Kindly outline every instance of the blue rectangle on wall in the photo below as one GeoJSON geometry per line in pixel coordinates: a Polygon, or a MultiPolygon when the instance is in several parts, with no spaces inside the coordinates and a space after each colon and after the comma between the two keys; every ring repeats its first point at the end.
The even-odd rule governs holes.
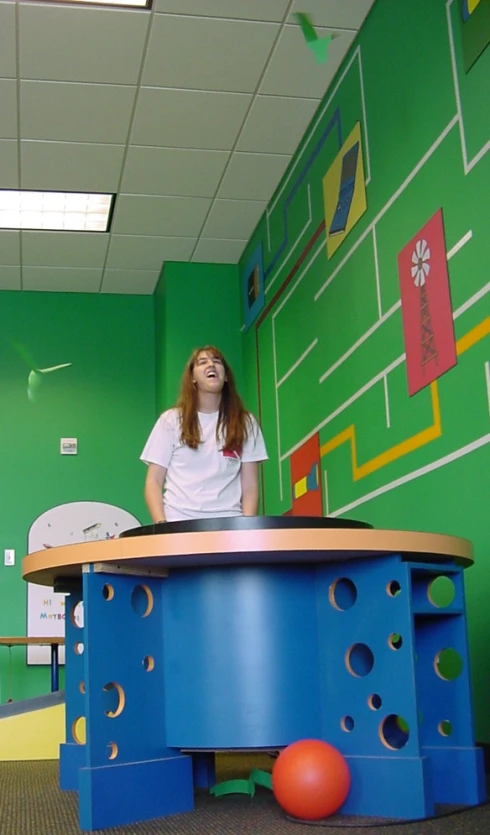
{"type": "Polygon", "coordinates": [[[245,331],[251,326],[264,306],[265,302],[264,274],[263,267],[263,254],[262,243],[261,241],[251,255],[242,274],[242,290],[245,331]]]}

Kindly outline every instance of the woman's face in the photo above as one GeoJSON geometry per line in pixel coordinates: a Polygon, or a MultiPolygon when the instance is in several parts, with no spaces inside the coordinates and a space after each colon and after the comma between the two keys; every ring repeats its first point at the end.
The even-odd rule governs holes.
{"type": "Polygon", "coordinates": [[[201,351],[197,357],[192,372],[193,383],[195,382],[198,392],[219,394],[222,390],[226,379],[225,369],[222,361],[218,356],[214,355],[207,351],[201,351]]]}

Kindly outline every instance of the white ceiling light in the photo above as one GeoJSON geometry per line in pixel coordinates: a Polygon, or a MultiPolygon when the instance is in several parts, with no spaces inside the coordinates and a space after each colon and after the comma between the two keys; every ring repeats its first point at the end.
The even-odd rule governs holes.
{"type": "Polygon", "coordinates": [[[99,6],[103,5],[118,6],[142,8],[149,8],[151,4],[151,0],[54,0],[62,4],[67,4],[78,3],[84,5],[95,5],[99,6]]]}
{"type": "Polygon", "coordinates": [[[0,229],[18,229],[97,232],[108,232],[114,195],[108,194],[97,194],[27,191],[0,190],[0,229]]]}

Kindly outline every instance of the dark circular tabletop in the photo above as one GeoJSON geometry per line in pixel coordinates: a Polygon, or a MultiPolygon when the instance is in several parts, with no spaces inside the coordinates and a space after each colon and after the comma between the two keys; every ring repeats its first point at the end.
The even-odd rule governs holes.
{"type": "Polygon", "coordinates": [[[373,529],[372,524],[362,521],[329,517],[273,516],[236,516],[234,517],[227,517],[179,521],[175,522],[166,522],[142,526],[128,530],[120,534],[120,538],[127,537],[196,532],[200,533],[222,531],[265,530],[272,529],[276,530],[315,529],[373,529]]]}

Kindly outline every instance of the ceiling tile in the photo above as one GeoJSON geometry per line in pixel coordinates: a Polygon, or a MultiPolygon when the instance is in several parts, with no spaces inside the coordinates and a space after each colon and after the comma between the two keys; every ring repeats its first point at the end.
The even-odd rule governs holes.
{"type": "Polygon", "coordinates": [[[6,78],[12,78],[16,77],[16,37],[15,14],[15,3],[1,3],[0,4],[0,76],[6,78]]]}
{"type": "Polygon", "coordinates": [[[45,189],[67,191],[89,191],[101,193],[112,193],[117,191],[121,173],[124,150],[124,146],[116,145],[23,141],[21,145],[21,167],[22,189],[45,189]]]}
{"type": "MultiPolygon", "coordinates": [[[[318,65],[313,54],[306,44],[299,26],[286,26],[281,35],[260,87],[260,93],[271,95],[285,95],[295,97],[322,98],[325,93],[350,45],[356,36],[356,32],[347,32],[334,38],[329,47],[328,62],[318,65]]],[[[329,30],[318,27],[317,32],[321,38],[328,34],[329,30]]]]}
{"type": "Polygon", "coordinates": [[[154,270],[160,271],[164,260],[179,261],[189,261],[196,241],[195,237],[184,238],[158,237],[127,235],[112,235],[106,264],[107,268],[154,270]]]}
{"type": "Polygon", "coordinates": [[[237,240],[215,239],[201,238],[192,257],[192,262],[211,263],[228,263],[237,264],[248,240],[237,240]]]}
{"type": "Polygon", "coordinates": [[[116,293],[139,294],[152,295],[160,275],[160,271],[105,269],[101,292],[104,293],[116,293]]]}
{"type": "Polygon", "coordinates": [[[8,189],[14,189],[19,188],[18,163],[17,146],[17,140],[0,140],[0,182],[1,188],[8,189]]]}
{"type": "Polygon", "coordinates": [[[269,0],[265,3],[261,0],[248,0],[244,2],[240,0],[155,0],[154,7],[157,12],[163,12],[188,15],[259,20],[264,21],[282,21],[290,0],[269,0]]]}
{"type": "Polygon", "coordinates": [[[68,81],[85,81],[101,83],[135,84],[138,80],[150,15],[147,11],[133,11],[117,9],[90,8],[34,3],[20,3],[20,55],[21,77],[25,79],[34,79],[68,81]]]}
{"type": "Polygon", "coordinates": [[[21,270],[20,266],[0,266],[0,290],[21,290],[21,270]]]}
{"type": "Polygon", "coordinates": [[[0,264],[5,265],[20,265],[20,232],[12,230],[0,230],[0,264]]]}
{"type": "Polygon", "coordinates": [[[186,149],[168,149],[131,146],[127,154],[121,188],[121,192],[137,194],[154,194],[192,196],[214,196],[215,192],[229,156],[227,151],[194,150],[186,149]]]}
{"type": "Polygon", "coordinates": [[[22,261],[24,266],[86,267],[91,268],[103,268],[108,244],[109,235],[102,233],[85,233],[55,232],[47,231],[22,231],[22,261]]]}
{"type": "Polygon", "coordinates": [[[222,200],[215,200],[201,235],[206,238],[248,240],[266,208],[267,203],[260,201],[222,200]]]}
{"type": "MultiPolygon", "coordinates": [[[[359,29],[375,0],[308,0],[308,12],[314,25],[339,28],[359,29]]],[[[294,0],[289,18],[289,22],[295,22],[294,13],[303,12],[304,8],[303,0],[294,0]]]]}
{"type": "Polygon", "coordinates": [[[24,290],[29,290],[59,292],[82,292],[99,293],[102,275],[102,269],[63,268],[34,266],[28,266],[22,268],[22,282],[24,290]]]}
{"type": "Polygon", "coordinates": [[[305,131],[318,106],[319,101],[312,99],[258,96],[253,103],[237,145],[237,150],[281,154],[294,154],[305,131]]]}
{"type": "Polygon", "coordinates": [[[247,94],[183,91],[152,88],[142,88],[139,94],[131,137],[132,144],[187,148],[229,150],[234,144],[252,98],[247,94]]]}
{"type": "Polygon", "coordinates": [[[127,141],[136,88],[121,85],[61,83],[57,82],[21,81],[20,104],[22,139],[38,139],[123,144],[127,141]]]}
{"type": "Polygon", "coordinates": [[[120,195],[117,200],[113,224],[113,232],[118,234],[153,235],[168,237],[194,237],[198,235],[212,200],[204,198],[120,195]]]}
{"type": "Polygon", "coordinates": [[[17,82],[14,80],[8,80],[0,79],[0,100],[1,104],[0,111],[0,138],[5,139],[15,139],[17,136],[17,82]]]}
{"type": "Polygon", "coordinates": [[[157,15],[153,22],[142,80],[143,85],[222,91],[254,92],[278,31],[278,24],[173,15],[157,15]]]}
{"type": "Polygon", "coordinates": [[[222,198],[227,198],[268,201],[273,193],[286,169],[291,157],[286,155],[258,154],[234,152],[222,182],[217,197],[222,198]]]}

